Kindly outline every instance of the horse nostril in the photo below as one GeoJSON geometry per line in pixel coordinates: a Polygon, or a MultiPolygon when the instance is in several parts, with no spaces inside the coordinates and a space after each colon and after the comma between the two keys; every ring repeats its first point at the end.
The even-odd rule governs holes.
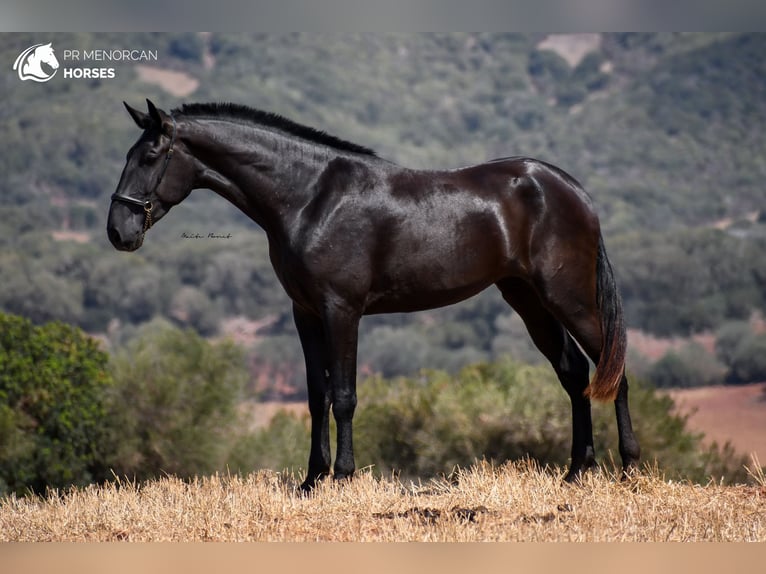
{"type": "Polygon", "coordinates": [[[115,227],[111,227],[107,229],[108,237],[111,243],[116,247],[122,244],[120,233],[115,227]]]}

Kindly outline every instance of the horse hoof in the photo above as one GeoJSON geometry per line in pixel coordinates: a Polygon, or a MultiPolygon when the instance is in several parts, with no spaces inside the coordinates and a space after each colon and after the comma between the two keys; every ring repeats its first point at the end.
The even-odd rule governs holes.
{"type": "Polygon", "coordinates": [[[621,475],[621,482],[629,482],[634,478],[639,475],[639,468],[635,465],[632,464],[626,467],[623,467],[621,475]]]}
{"type": "Polygon", "coordinates": [[[320,474],[311,475],[307,476],[307,477],[300,486],[300,491],[304,494],[308,494],[312,492],[318,484],[321,481],[329,475],[326,473],[318,473],[320,474]]]}
{"type": "Polygon", "coordinates": [[[314,489],[316,485],[315,481],[307,479],[301,483],[300,488],[300,493],[304,495],[310,494],[314,489]]]}
{"type": "Polygon", "coordinates": [[[582,481],[585,474],[595,468],[596,466],[595,462],[589,462],[589,463],[578,465],[573,465],[563,479],[565,483],[574,484],[578,486],[582,486],[582,481]]]}
{"type": "Polygon", "coordinates": [[[578,486],[582,486],[583,471],[581,470],[574,471],[570,470],[564,477],[563,481],[568,484],[573,484],[578,486]]]}

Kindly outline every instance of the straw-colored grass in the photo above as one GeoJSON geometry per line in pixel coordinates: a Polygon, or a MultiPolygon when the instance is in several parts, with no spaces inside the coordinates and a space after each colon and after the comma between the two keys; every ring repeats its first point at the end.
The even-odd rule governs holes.
{"type": "Polygon", "coordinates": [[[214,476],[184,482],[171,476],[139,485],[123,482],[37,497],[0,499],[0,541],[486,541],[766,541],[766,487],[760,474],[754,486],[695,485],[664,480],[657,471],[648,470],[624,483],[603,470],[586,476],[581,487],[562,483],[562,470],[540,469],[533,463],[506,464],[497,468],[483,462],[452,477],[409,485],[393,479],[377,479],[368,471],[360,471],[352,481],[341,483],[326,481],[309,496],[302,496],[297,489],[298,476],[263,471],[246,477],[214,476]]]}

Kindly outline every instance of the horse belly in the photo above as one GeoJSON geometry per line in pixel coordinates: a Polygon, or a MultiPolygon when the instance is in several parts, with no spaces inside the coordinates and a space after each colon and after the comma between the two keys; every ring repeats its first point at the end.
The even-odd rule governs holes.
{"type": "Polygon", "coordinates": [[[404,247],[394,248],[372,267],[377,270],[368,296],[365,314],[426,310],[453,304],[475,295],[508,274],[509,267],[504,248],[490,235],[484,234],[480,237],[453,243],[438,237],[418,244],[413,242],[404,247]]]}
{"type": "Polygon", "coordinates": [[[401,291],[385,293],[371,293],[364,311],[364,315],[422,311],[447,306],[467,299],[479,293],[494,282],[487,282],[448,289],[430,290],[418,290],[410,292],[401,291]]]}

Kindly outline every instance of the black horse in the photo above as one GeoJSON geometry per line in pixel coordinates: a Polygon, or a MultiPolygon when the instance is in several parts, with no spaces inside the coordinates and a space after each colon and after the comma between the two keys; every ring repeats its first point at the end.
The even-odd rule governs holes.
{"type": "Polygon", "coordinates": [[[304,351],[312,427],[308,474],[301,487],[309,489],[330,473],[329,417],[331,408],[338,427],[334,478],[350,477],[355,469],[352,441],[352,419],[356,404],[357,332],[362,315],[430,309],[461,301],[494,284],[524,322],[535,344],[551,363],[571,400],[573,421],[572,462],[565,480],[573,481],[595,463],[589,399],[614,400],[624,472],[635,466],[640,454],[628,411],[628,384],[624,374],[626,339],[620,300],[591,201],[578,183],[561,169],[531,158],[513,157],[448,171],[421,171],[404,168],[376,156],[373,151],[272,114],[233,104],[188,104],[167,114],[148,101],[148,114],[124,105],[143,133],[130,151],[109,211],[107,233],[115,248],[126,251],[138,250],[148,229],[197,188],[209,188],[232,203],[266,230],[272,263],[280,282],[292,300],[294,319],[304,351]],[[589,385],[589,364],[577,342],[597,366],[589,385]]]}

